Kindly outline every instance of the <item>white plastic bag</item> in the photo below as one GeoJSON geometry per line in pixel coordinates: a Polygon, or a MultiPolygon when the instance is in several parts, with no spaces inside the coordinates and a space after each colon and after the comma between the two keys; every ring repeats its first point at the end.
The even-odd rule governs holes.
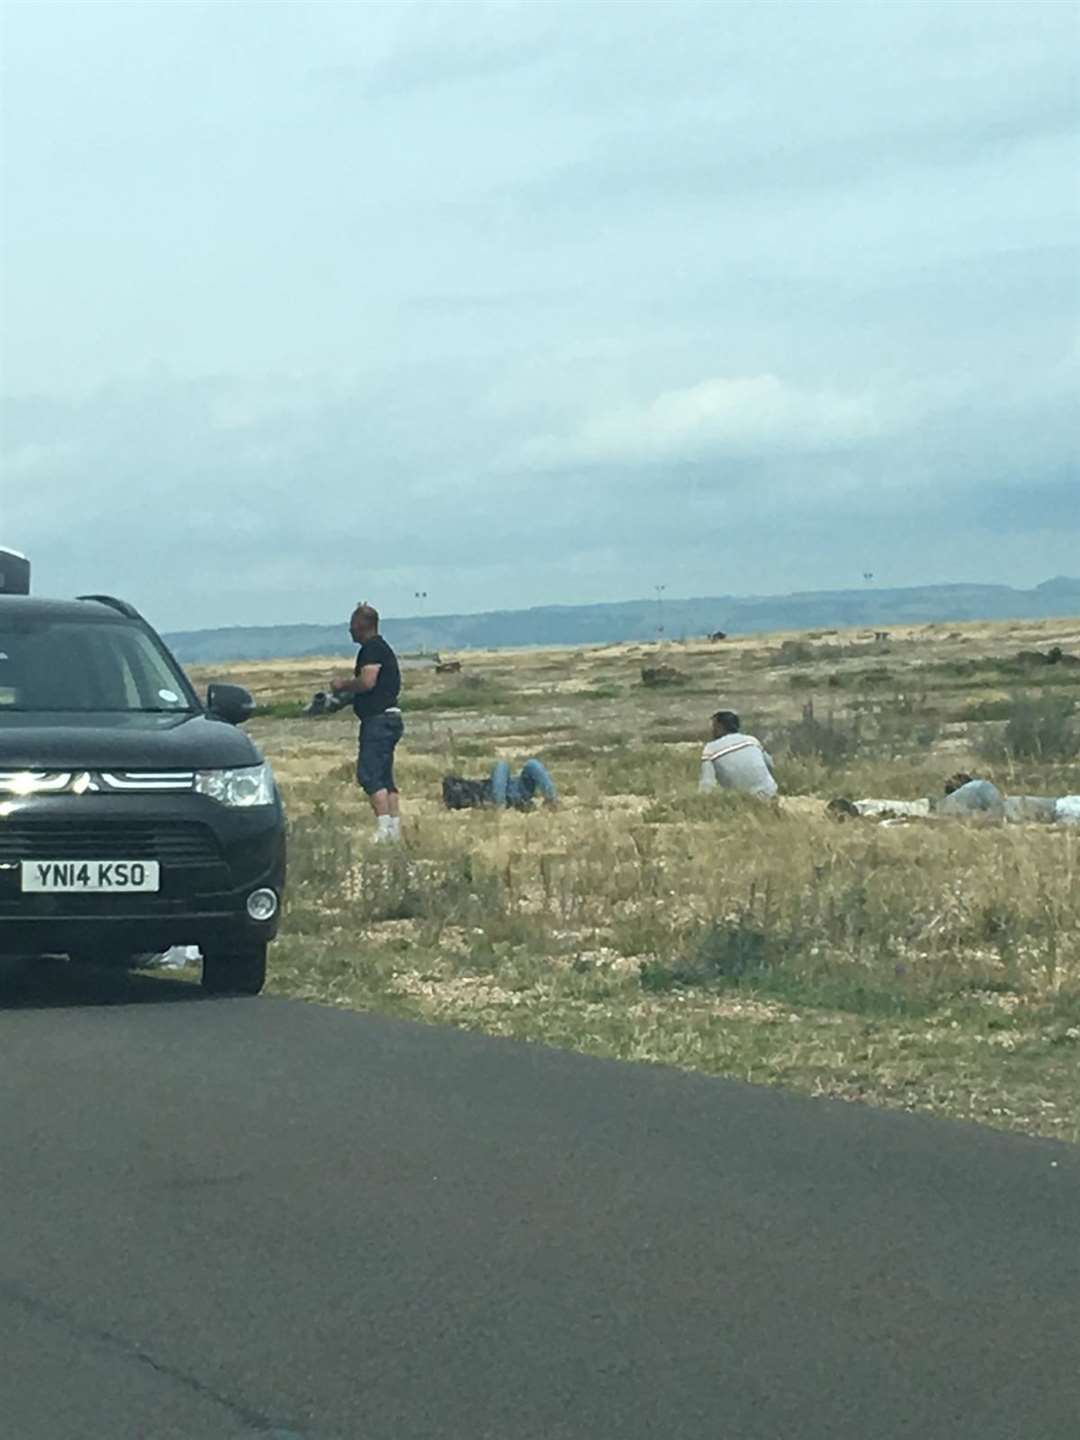
{"type": "Polygon", "coordinates": [[[168,950],[157,955],[148,963],[147,968],[170,970],[182,969],[189,963],[197,961],[202,957],[198,946],[186,945],[188,946],[173,946],[168,950]]]}
{"type": "Polygon", "coordinates": [[[930,801],[924,798],[909,801],[895,800],[867,799],[854,802],[860,815],[871,816],[920,818],[928,816],[930,812],[930,801]]]}

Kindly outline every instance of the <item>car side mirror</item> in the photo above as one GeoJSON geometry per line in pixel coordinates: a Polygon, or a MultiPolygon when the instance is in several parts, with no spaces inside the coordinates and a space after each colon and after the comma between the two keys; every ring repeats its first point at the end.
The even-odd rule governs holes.
{"type": "Polygon", "coordinates": [[[235,725],[239,725],[250,719],[256,709],[254,698],[248,690],[240,686],[226,683],[214,683],[208,687],[206,709],[211,718],[235,725]]]}

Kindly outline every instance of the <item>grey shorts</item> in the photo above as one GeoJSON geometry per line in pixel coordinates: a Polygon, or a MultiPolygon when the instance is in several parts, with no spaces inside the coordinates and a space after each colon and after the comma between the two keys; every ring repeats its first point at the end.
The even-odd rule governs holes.
{"type": "Polygon", "coordinates": [[[383,790],[396,793],[397,788],[394,777],[394,751],[404,732],[403,718],[399,712],[384,712],[364,719],[360,723],[357,766],[357,780],[368,796],[383,790]]]}

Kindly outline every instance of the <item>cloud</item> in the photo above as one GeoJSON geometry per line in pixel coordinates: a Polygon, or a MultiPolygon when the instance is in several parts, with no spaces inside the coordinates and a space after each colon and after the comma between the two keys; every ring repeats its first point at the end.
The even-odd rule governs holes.
{"type": "Polygon", "coordinates": [[[923,171],[952,176],[986,163],[1031,165],[1031,155],[1049,147],[1064,160],[1073,153],[1078,110],[1073,97],[1039,96],[973,124],[970,114],[924,119],[917,114],[875,129],[843,128],[822,132],[808,119],[805,131],[788,134],[753,130],[734,136],[711,128],[703,133],[691,120],[662,120],[619,131],[587,154],[533,176],[494,188],[491,198],[523,218],[555,214],[562,218],[632,213],[652,203],[726,213],[731,204],[764,206],[780,197],[789,205],[841,192],[841,204],[853,187],[907,189],[918,187],[923,171]]]}
{"type": "Polygon", "coordinates": [[[66,442],[52,441],[28,441],[0,450],[3,474],[8,482],[19,487],[33,486],[48,482],[57,471],[66,467],[78,458],[74,447],[66,442]]]}
{"type": "Polygon", "coordinates": [[[869,394],[797,388],[770,374],[747,377],[713,377],[686,388],[663,392],[644,406],[630,406],[596,415],[565,436],[546,434],[527,440],[520,455],[523,463],[540,468],[577,463],[646,463],[661,460],[691,460],[714,455],[742,456],[841,449],[881,436],[888,426],[880,404],[869,394]]]}
{"type": "Polygon", "coordinates": [[[397,372],[383,386],[344,388],[333,376],[296,383],[219,376],[192,383],[164,375],[63,402],[44,398],[12,404],[5,422],[4,541],[31,554],[43,593],[107,590],[128,595],[163,627],[330,619],[362,592],[376,597],[388,615],[408,613],[420,588],[440,611],[637,597],[655,581],[692,594],[806,588],[841,583],[849,557],[896,580],[1003,579],[1027,583],[1070,568],[1080,537],[1066,464],[1076,440],[1066,413],[1067,368],[1031,374],[1024,392],[931,376],[919,390],[820,389],[767,375],[711,380],[664,390],[636,405],[600,407],[541,441],[527,437],[528,410],[493,418],[486,401],[502,370],[403,386],[397,372]],[[492,466],[491,446],[516,463],[492,466]]]}
{"type": "Polygon", "coordinates": [[[54,23],[40,5],[11,12],[12,84],[6,97],[4,388],[6,467],[0,479],[1,540],[31,551],[42,587],[126,592],[165,626],[331,617],[362,592],[399,614],[425,589],[442,610],[633,596],[663,581],[699,593],[836,584],[849,560],[894,578],[1037,580],[1074,566],[1080,544],[1069,464],[1080,448],[1070,352],[1078,303],[1073,165],[1062,134],[1075,99],[1074,6],[1035,1],[895,4],[650,0],[617,8],[550,3],[271,6],[253,39],[243,5],[65,11],[78,43],[57,48],[54,23]]]}

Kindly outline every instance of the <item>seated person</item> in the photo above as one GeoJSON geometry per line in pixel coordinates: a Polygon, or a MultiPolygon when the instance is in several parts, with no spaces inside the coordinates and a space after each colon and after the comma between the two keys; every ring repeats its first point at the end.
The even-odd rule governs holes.
{"type": "Polygon", "coordinates": [[[538,792],[547,807],[555,807],[558,799],[555,785],[545,766],[535,757],[526,761],[518,775],[512,775],[509,762],[502,760],[497,762],[486,780],[472,780],[453,775],[444,776],[442,783],[443,802],[450,809],[491,807],[500,808],[513,808],[524,811],[532,809],[535,796],[538,792]]]}
{"type": "Polygon", "coordinates": [[[739,716],[733,712],[722,710],[712,716],[712,739],[705,745],[702,755],[699,789],[703,792],[719,787],[731,789],[765,798],[777,796],[778,787],[772,772],[772,760],[756,737],[741,733],[739,716]]]}

